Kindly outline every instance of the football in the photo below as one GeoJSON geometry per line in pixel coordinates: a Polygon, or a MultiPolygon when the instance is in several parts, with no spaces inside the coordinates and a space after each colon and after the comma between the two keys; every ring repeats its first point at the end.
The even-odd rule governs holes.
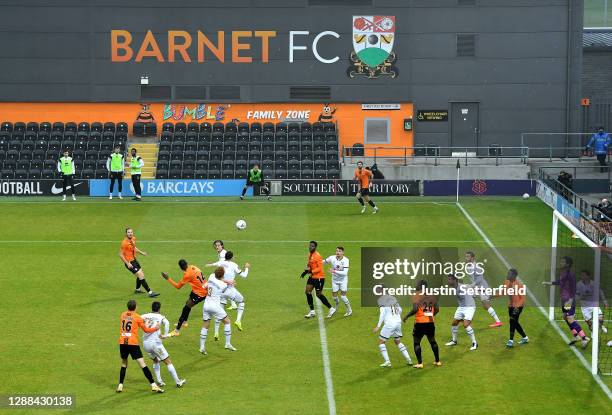
{"type": "Polygon", "coordinates": [[[235,225],[238,230],[242,230],[246,229],[247,225],[245,221],[241,219],[242,220],[238,220],[235,225]]]}
{"type": "Polygon", "coordinates": [[[529,199],[530,195],[528,193],[524,193],[522,196],[523,199],[529,199]]]}

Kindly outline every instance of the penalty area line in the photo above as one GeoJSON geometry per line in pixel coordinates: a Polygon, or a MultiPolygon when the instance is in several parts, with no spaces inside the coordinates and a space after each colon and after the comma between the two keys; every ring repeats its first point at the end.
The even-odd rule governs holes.
{"type": "MultiPolygon", "coordinates": [[[[455,204],[468,221],[486,243],[493,251],[507,269],[511,268],[510,264],[488,237],[477,223],[459,202],[455,204]]],[[[527,294],[555,330],[561,337],[566,344],[569,343],[569,339],[555,321],[548,320],[548,316],[546,311],[531,291],[532,290],[527,289],[527,294]]],[[[592,374],[593,378],[607,397],[612,401],[612,393],[606,384],[602,380],[598,374],[592,374]]],[[[572,351],[588,372],[591,373],[591,369],[590,365],[586,359],[575,347],[570,347],[572,351]]]]}

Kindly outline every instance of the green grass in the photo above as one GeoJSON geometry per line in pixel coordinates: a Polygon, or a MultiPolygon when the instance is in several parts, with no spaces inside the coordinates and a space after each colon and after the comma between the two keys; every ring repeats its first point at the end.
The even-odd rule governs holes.
{"type": "MultiPolygon", "coordinates": [[[[151,199],[140,202],[81,198],[77,203],[40,199],[2,199],[1,233],[0,241],[1,301],[5,325],[0,344],[3,356],[0,395],[32,393],[76,394],[77,405],[73,413],[127,414],[134,413],[183,414],[187,413],[328,414],[318,321],[305,319],[304,281],[297,278],[305,263],[308,239],[320,240],[319,252],[327,256],[342,242],[351,261],[350,288],[360,287],[360,246],[432,246],[485,247],[485,243],[453,204],[434,203],[449,200],[440,198],[380,199],[381,214],[360,216],[358,206],[349,199],[278,198],[271,202],[249,200],[242,203],[227,199],[151,199]],[[125,226],[133,226],[141,248],[150,255],[139,258],[151,287],[161,293],[162,311],[174,324],[188,295],[188,288],[178,291],[158,277],[161,270],[178,279],[177,259],[184,258],[199,266],[216,258],[210,241],[223,238],[240,263],[251,261],[253,268],[247,279],[238,283],[246,299],[243,333],[234,331],[232,342],[240,351],[231,354],[209,338],[207,357],[198,354],[200,307],[193,309],[189,325],[180,337],[164,341],[179,374],[189,381],[183,389],[168,388],[164,395],[152,395],[139,368],[130,361],[124,394],[115,394],[120,361],[118,354],[118,318],[134,287],[134,280],[116,256],[125,226]],[[233,222],[242,217],[249,223],[247,231],[236,232],[233,222]]],[[[348,292],[355,311],[351,318],[336,317],[325,322],[337,412],[341,414],[402,413],[604,413],[611,403],[538,310],[528,307],[521,319],[533,343],[506,351],[507,328],[487,329],[490,317],[478,309],[474,324],[480,347],[477,352],[468,352],[463,332],[461,346],[451,349],[441,346],[442,367],[418,371],[401,365],[396,346],[388,345],[394,368],[381,370],[376,336],[370,332],[377,320],[378,309],[359,307],[358,290],[348,292]]],[[[477,198],[462,202],[496,245],[511,247],[548,247],[550,242],[550,209],[535,199],[477,198]]],[[[447,340],[453,309],[444,307],[436,319],[439,344],[447,340]]],[[[151,300],[138,296],[140,313],[148,312],[151,300]]],[[[500,298],[494,304],[505,322],[506,301],[500,298]]],[[[405,340],[412,356],[411,324],[404,327],[405,340]]],[[[423,341],[425,363],[432,362],[431,350],[423,341]]],[[[162,367],[162,376],[171,385],[171,375],[162,367]]]]}

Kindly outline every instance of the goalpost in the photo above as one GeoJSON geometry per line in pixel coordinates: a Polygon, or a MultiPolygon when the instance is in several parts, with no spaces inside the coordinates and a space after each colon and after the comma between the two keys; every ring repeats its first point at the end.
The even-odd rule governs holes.
{"type": "MultiPolygon", "coordinates": [[[[557,264],[560,257],[558,253],[564,249],[574,249],[577,253],[582,248],[587,255],[587,259],[583,258],[580,266],[586,269],[592,269],[594,290],[594,296],[597,301],[597,306],[593,308],[591,338],[591,374],[612,375],[612,361],[611,357],[612,347],[607,346],[609,339],[600,332],[599,316],[600,308],[600,287],[602,287],[601,274],[602,257],[601,252],[601,247],[590,239],[557,210],[553,210],[552,233],[550,267],[550,282],[557,280],[557,264]]],[[[557,293],[554,285],[550,285],[549,294],[549,305],[548,318],[555,325],[555,311],[559,309],[555,305],[557,293]]],[[[607,286],[607,281],[604,281],[604,286],[607,286]]],[[[589,327],[583,327],[586,331],[589,327]]],[[[581,270],[574,268],[577,272],[581,270]]]]}

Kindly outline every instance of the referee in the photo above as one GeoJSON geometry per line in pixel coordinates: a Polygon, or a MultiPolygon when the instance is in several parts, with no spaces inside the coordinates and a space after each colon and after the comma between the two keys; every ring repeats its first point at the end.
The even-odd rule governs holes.
{"type": "Polygon", "coordinates": [[[144,163],[143,159],[139,156],[137,156],[137,149],[132,147],[131,151],[130,170],[132,183],[134,190],[136,196],[132,199],[137,201],[141,201],[141,176],[142,170],[144,163]]]}
{"type": "MultiPolygon", "coordinates": [[[[256,187],[260,189],[260,195],[262,190],[266,196],[268,200],[271,200],[270,192],[264,181],[263,182],[262,172],[259,168],[259,164],[254,164],[253,168],[249,170],[247,180],[245,185],[243,188],[242,193],[240,197],[241,200],[244,200],[248,187],[256,187]]],[[[255,191],[254,194],[255,197],[255,191]]]]}
{"type": "Polygon", "coordinates": [[[118,180],[118,195],[119,199],[122,199],[122,183],[124,171],[124,156],[120,152],[120,147],[116,146],[113,153],[109,156],[106,163],[106,167],[110,174],[110,191],[109,200],[113,198],[114,185],[116,180],[118,180]]]}
{"type": "Polygon", "coordinates": [[[65,201],[66,199],[67,189],[70,188],[72,193],[72,199],[76,201],[74,186],[73,177],[75,173],[75,166],[74,161],[70,154],[69,150],[65,150],[62,157],[58,160],[57,168],[59,173],[61,173],[63,180],[63,196],[62,200],[65,201]]]}

